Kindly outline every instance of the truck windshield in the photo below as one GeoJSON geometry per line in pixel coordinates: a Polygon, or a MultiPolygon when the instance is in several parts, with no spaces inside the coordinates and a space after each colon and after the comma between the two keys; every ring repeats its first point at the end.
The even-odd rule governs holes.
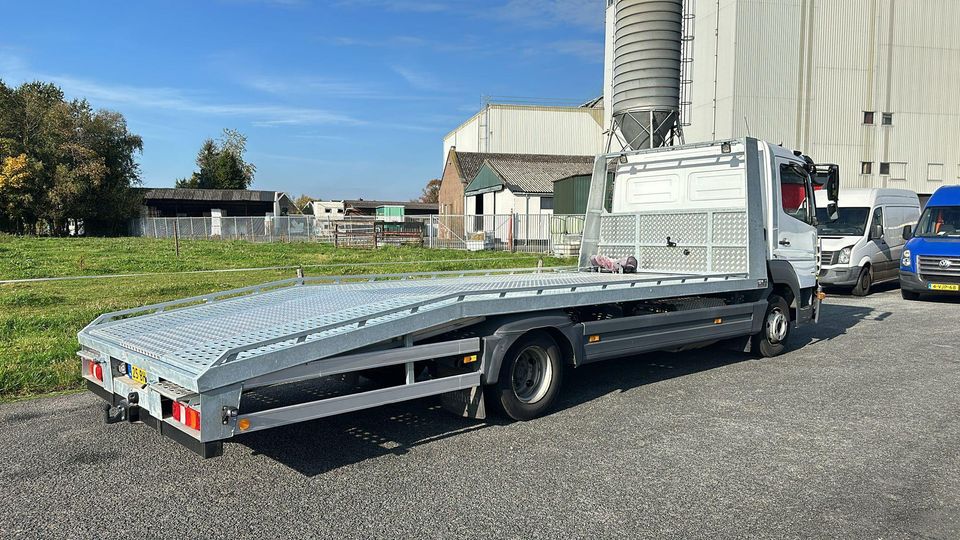
{"type": "Polygon", "coordinates": [[[929,207],[925,209],[916,227],[915,236],[924,237],[941,237],[960,238],[960,206],[945,206],[943,207],[929,207]]]}
{"type": "Polygon", "coordinates": [[[822,236],[862,236],[866,229],[866,223],[870,208],[865,207],[847,207],[843,208],[838,208],[838,219],[834,221],[829,221],[828,212],[826,208],[817,208],[818,230],[818,234],[822,236]]]}

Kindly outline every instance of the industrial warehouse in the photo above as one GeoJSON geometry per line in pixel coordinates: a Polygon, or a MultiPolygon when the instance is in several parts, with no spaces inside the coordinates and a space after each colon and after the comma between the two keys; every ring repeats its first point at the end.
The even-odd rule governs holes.
{"type": "Polygon", "coordinates": [[[10,25],[0,48],[0,448],[4,484],[1,538],[960,538],[960,363],[960,35],[960,0],[636,0],[265,2],[196,2],[173,9],[136,2],[97,7],[41,5],[11,4],[10,20],[45,23],[10,25]]]}

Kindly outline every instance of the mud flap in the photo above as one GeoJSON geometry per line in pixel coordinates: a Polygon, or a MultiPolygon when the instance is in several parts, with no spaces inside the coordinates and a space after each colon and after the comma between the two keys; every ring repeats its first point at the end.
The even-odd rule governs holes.
{"type": "Polygon", "coordinates": [[[484,398],[484,394],[481,387],[474,387],[467,389],[445,393],[440,395],[440,401],[443,408],[456,415],[468,418],[482,420],[486,419],[486,415],[484,398]]]}

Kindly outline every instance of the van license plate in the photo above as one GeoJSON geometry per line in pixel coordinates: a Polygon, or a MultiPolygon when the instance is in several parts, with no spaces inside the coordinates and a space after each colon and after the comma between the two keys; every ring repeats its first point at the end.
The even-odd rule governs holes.
{"type": "Polygon", "coordinates": [[[928,284],[928,288],[931,290],[948,291],[960,291],[960,284],[928,284]]]}
{"type": "Polygon", "coordinates": [[[130,378],[137,382],[141,384],[147,384],[147,373],[144,369],[131,365],[130,368],[130,378]]]}

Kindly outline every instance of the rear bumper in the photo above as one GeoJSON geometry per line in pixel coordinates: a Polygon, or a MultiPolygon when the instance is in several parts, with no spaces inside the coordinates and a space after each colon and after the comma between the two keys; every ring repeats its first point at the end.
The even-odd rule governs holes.
{"type": "Polygon", "coordinates": [[[827,268],[821,269],[819,276],[819,282],[824,285],[831,286],[852,286],[856,284],[859,277],[861,268],[858,266],[851,267],[843,266],[827,268]]]}
{"type": "Polygon", "coordinates": [[[960,295],[960,291],[934,290],[930,289],[930,285],[938,282],[923,279],[916,274],[911,272],[905,272],[901,270],[899,274],[900,278],[900,285],[902,289],[910,292],[943,295],[960,295]]]}
{"type": "MultiPolygon", "coordinates": [[[[222,455],[223,447],[222,441],[203,442],[174,427],[170,426],[165,422],[152,416],[147,409],[134,406],[135,410],[128,415],[129,423],[142,423],[152,428],[162,435],[171,439],[204,458],[210,458],[222,455]]],[[[101,398],[111,407],[115,407],[119,405],[129,406],[126,402],[126,398],[110,391],[89,379],[85,379],[87,389],[101,398]]]]}

